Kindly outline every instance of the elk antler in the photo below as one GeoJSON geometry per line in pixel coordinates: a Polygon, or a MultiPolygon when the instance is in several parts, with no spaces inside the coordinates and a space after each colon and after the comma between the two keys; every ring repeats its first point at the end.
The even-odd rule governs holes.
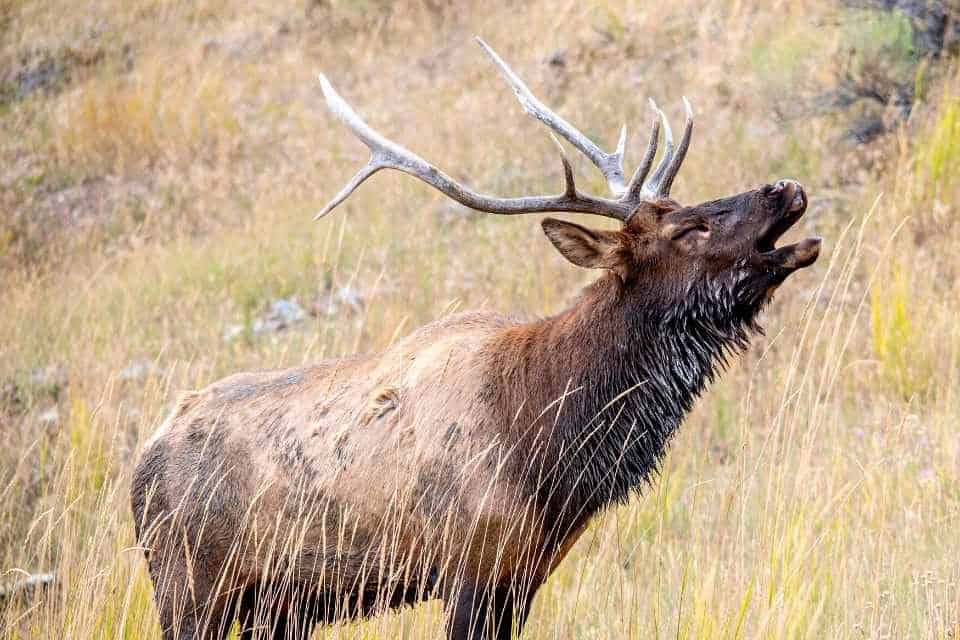
{"type": "Polygon", "coordinates": [[[626,138],[626,125],[622,127],[616,151],[611,154],[606,153],[578,130],[539,101],[496,53],[479,38],[475,38],[511,86],[525,111],[542,122],[568,141],[590,159],[602,171],[615,200],[581,193],[576,189],[571,166],[558,140],[551,135],[559,150],[564,171],[565,189],[562,195],[501,198],[482,194],[460,184],[440,170],[414,153],[384,137],[369,126],[337,92],[322,73],[319,78],[328,107],[371,151],[370,159],[314,218],[320,219],[342,202],[364,181],[379,170],[389,168],[405,172],[425,182],[466,207],[495,214],[513,214],[547,212],[565,212],[588,213],[626,221],[642,201],[667,196],[689,146],[693,122],[691,104],[684,98],[687,119],[680,145],[675,151],[671,131],[665,116],[651,99],[650,103],[659,118],[653,121],[650,138],[644,158],[629,182],[625,187],[622,163],[626,138]],[[665,147],[663,156],[649,183],[644,182],[656,155],[660,127],[664,129],[665,147]]]}
{"type": "Polygon", "coordinates": [[[595,143],[537,99],[523,82],[499,56],[496,52],[479,37],[475,37],[476,41],[511,86],[518,100],[526,113],[542,122],[569,142],[591,160],[604,176],[613,195],[619,197],[624,193],[623,157],[626,139],[626,125],[622,125],[616,151],[611,154],[602,151],[595,143]]]}

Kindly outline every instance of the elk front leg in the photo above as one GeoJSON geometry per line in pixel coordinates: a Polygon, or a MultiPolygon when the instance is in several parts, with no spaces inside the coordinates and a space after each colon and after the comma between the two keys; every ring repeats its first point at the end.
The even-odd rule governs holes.
{"type": "Polygon", "coordinates": [[[458,589],[454,589],[451,600],[447,628],[447,640],[487,640],[490,636],[487,631],[487,621],[491,598],[488,597],[487,590],[477,584],[475,579],[464,579],[458,589]]]}
{"type": "Polygon", "coordinates": [[[161,624],[163,640],[220,640],[228,635],[232,621],[230,600],[217,592],[213,582],[191,573],[185,565],[169,555],[151,558],[150,569],[155,587],[155,600],[161,624]]]}
{"type": "Polygon", "coordinates": [[[454,593],[447,623],[447,640],[510,640],[515,625],[518,636],[526,619],[536,588],[520,590],[509,584],[499,585],[492,589],[485,585],[480,587],[476,581],[465,580],[461,588],[454,593]]]}

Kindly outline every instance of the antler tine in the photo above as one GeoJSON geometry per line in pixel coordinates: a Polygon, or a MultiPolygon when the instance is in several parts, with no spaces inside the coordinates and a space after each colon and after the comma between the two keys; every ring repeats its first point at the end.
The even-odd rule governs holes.
{"type": "Polygon", "coordinates": [[[691,105],[685,96],[682,98],[685,108],[685,115],[686,119],[684,129],[680,143],[666,172],[659,185],[658,191],[661,196],[665,197],[669,195],[672,184],[685,158],[691,140],[693,125],[693,113],[691,105]]]}
{"type": "Polygon", "coordinates": [[[560,156],[564,173],[565,185],[565,196],[572,198],[576,198],[577,194],[572,167],[560,142],[553,133],[549,133],[551,139],[554,143],[560,156]]]}
{"type": "Polygon", "coordinates": [[[625,122],[621,128],[616,149],[614,156],[619,159],[622,175],[622,163],[624,156],[627,133],[627,126],[625,122]]]}
{"type": "Polygon", "coordinates": [[[648,182],[642,188],[640,197],[654,199],[668,197],[674,180],[683,162],[688,149],[692,135],[693,123],[693,115],[692,108],[687,98],[683,97],[686,115],[685,124],[679,147],[674,148],[671,129],[664,113],[654,105],[664,130],[665,146],[664,153],[653,175],[648,182]]]}
{"type": "Polygon", "coordinates": [[[564,138],[585,155],[603,174],[611,191],[618,198],[625,192],[623,170],[622,166],[626,135],[626,125],[622,127],[616,151],[611,154],[604,152],[592,141],[577,129],[537,99],[525,84],[488,44],[479,37],[475,37],[478,44],[494,64],[511,87],[525,112],[537,119],[564,138]]]}
{"type": "Polygon", "coordinates": [[[658,116],[660,112],[654,100],[650,98],[649,103],[654,112],[655,116],[651,126],[651,131],[647,148],[640,164],[635,171],[621,200],[629,202],[638,202],[641,198],[645,180],[653,163],[658,146],[658,142],[660,127],[660,121],[658,116]]]}
{"type": "Polygon", "coordinates": [[[627,203],[579,193],[574,186],[572,170],[561,148],[566,187],[563,195],[501,198],[481,194],[462,185],[416,154],[386,138],[369,126],[336,91],[324,75],[320,74],[319,79],[328,107],[371,151],[370,159],[317,215],[315,219],[321,218],[341,203],[368,178],[379,170],[389,168],[407,173],[425,182],[454,200],[472,209],[497,214],[515,214],[549,212],[589,213],[625,221],[633,211],[627,203]]]}
{"type": "Polygon", "coordinates": [[[663,154],[653,174],[643,189],[644,196],[648,198],[658,198],[662,196],[660,192],[660,186],[669,166],[670,166],[674,152],[674,146],[671,128],[669,122],[664,113],[659,107],[655,107],[659,118],[664,137],[664,149],[663,154]]]}
{"type": "Polygon", "coordinates": [[[371,160],[359,170],[341,190],[337,193],[335,197],[324,206],[314,217],[314,222],[325,216],[348,197],[358,186],[382,167],[379,166],[371,160]]]}

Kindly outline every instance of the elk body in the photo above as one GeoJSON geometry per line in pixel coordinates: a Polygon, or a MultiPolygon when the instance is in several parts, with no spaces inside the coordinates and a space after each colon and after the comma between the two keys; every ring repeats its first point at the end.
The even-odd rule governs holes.
{"type": "Polygon", "coordinates": [[[392,168],[412,174],[468,207],[492,213],[577,212],[613,217],[622,223],[617,230],[596,230],[547,217],[541,224],[550,241],[571,263],[602,272],[572,308],[529,323],[490,313],[465,313],[430,323],[380,353],[326,361],[304,368],[233,375],[185,398],[145,446],[132,481],[132,503],[139,539],[146,549],[164,638],[222,638],[239,619],[242,637],[307,637],[315,624],[363,616],[432,597],[444,600],[448,638],[508,638],[522,627],[534,595],[599,510],[623,500],[649,480],[667,444],[693,402],[732,354],[746,347],[758,313],[787,275],[816,261],[820,243],[816,238],[777,248],[774,243],[803,214],[808,200],[801,185],[787,179],[727,198],[685,208],[668,196],[693,132],[690,106],[680,143],[674,145],[669,125],[658,108],[644,160],[628,181],[622,171],[624,134],[615,153],[606,153],[536,99],[501,59],[481,41],[483,48],[513,88],[525,109],[586,155],[606,176],[612,198],[581,194],[561,148],[566,185],[563,195],[497,198],[472,192],[417,156],[371,129],[321,75],[329,108],[372,150],[371,160],[320,214],[329,212],[377,169],[392,168]],[[656,170],[650,173],[662,130],[666,146],[656,170]]]}

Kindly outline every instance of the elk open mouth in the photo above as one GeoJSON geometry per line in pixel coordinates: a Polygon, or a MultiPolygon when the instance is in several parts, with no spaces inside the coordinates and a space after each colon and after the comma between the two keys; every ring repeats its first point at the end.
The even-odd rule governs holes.
{"type": "Polygon", "coordinates": [[[792,270],[805,267],[814,263],[818,257],[822,239],[818,237],[807,238],[798,243],[778,248],[774,245],[805,213],[808,202],[803,186],[793,180],[783,180],[777,186],[783,188],[782,205],[758,236],[756,248],[768,265],[792,270]]]}

